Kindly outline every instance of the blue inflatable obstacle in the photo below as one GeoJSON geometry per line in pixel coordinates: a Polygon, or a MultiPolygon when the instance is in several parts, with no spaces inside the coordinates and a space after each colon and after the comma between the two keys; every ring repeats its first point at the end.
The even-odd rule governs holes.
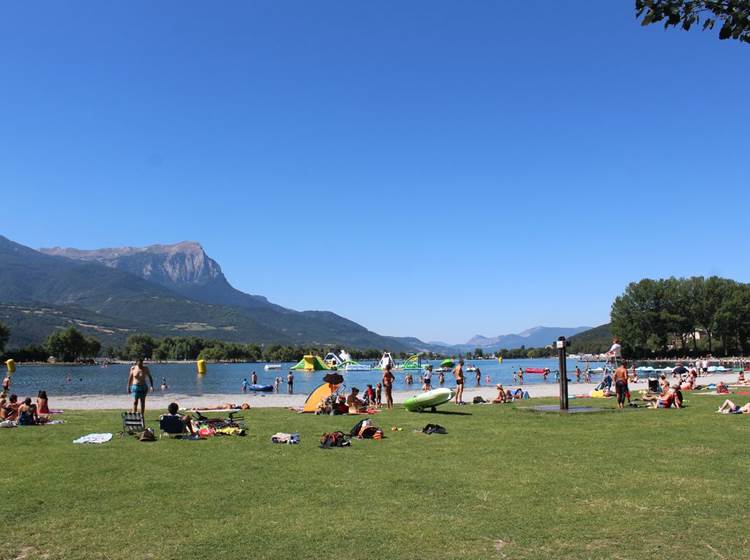
{"type": "Polygon", "coordinates": [[[274,390],[272,385],[251,384],[248,386],[248,390],[252,391],[261,392],[271,392],[274,390]]]}

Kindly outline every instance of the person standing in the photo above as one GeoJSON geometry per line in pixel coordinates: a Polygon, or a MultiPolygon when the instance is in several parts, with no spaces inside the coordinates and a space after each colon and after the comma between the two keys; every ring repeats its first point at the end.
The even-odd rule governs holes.
{"type": "Polygon", "coordinates": [[[247,393],[249,386],[249,382],[247,378],[243,378],[241,386],[241,389],[242,393],[247,393]]]}
{"type": "Polygon", "coordinates": [[[143,358],[139,357],[134,365],[130,368],[127,385],[128,392],[132,394],[134,399],[133,412],[137,412],[138,404],[140,401],[141,413],[145,415],[145,400],[150,388],[153,392],[153,380],[149,368],[143,364],[143,358]]]}
{"type": "Polygon", "coordinates": [[[385,366],[384,372],[382,378],[382,384],[385,391],[386,401],[386,406],[389,410],[393,408],[392,385],[393,385],[394,377],[391,371],[392,366],[389,362],[385,366]]]}
{"type": "Polygon", "coordinates": [[[464,373],[463,368],[464,362],[461,358],[458,363],[458,365],[454,368],[453,373],[456,383],[456,390],[455,403],[459,405],[464,404],[462,399],[464,386],[464,373]]]}
{"type": "Polygon", "coordinates": [[[623,361],[617,368],[614,373],[615,389],[618,408],[623,409],[626,397],[628,394],[628,373],[625,361],[623,361]]]}
{"type": "Polygon", "coordinates": [[[6,375],[3,380],[2,385],[2,397],[4,398],[10,393],[11,379],[10,374],[6,374],[6,375]]]}
{"type": "Polygon", "coordinates": [[[579,366],[577,365],[576,364],[575,374],[576,378],[576,382],[580,383],[581,379],[581,371],[579,366]]]}
{"type": "Polygon", "coordinates": [[[291,369],[288,373],[287,377],[287,381],[288,393],[291,394],[293,393],[294,375],[291,369]]]}
{"type": "Polygon", "coordinates": [[[251,376],[251,384],[255,385],[258,383],[258,379],[257,374],[255,371],[252,371],[251,376]]]}
{"type": "Polygon", "coordinates": [[[445,375],[443,371],[439,371],[438,374],[439,385],[442,387],[444,385],[445,381],[445,375]]]}
{"type": "Polygon", "coordinates": [[[524,369],[521,367],[519,367],[518,376],[518,381],[520,385],[523,385],[524,381],[524,369]]]}
{"type": "Polygon", "coordinates": [[[475,372],[476,376],[476,382],[477,386],[481,385],[481,372],[480,368],[477,367],[475,372]]]}
{"type": "Polygon", "coordinates": [[[423,391],[430,391],[431,389],[432,366],[428,365],[424,372],[423,379],[423,388],[422,386],[423,391]]]}

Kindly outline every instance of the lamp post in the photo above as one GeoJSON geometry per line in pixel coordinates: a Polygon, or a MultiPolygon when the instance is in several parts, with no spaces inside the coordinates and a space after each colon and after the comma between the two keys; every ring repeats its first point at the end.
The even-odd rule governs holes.
{"type": "Polygon", "coordinates": [[[564,336],[560,336],[555,343],[557,350],[558,348],[559,364],[559,371],[560,373],[559,380],[560,410],[568,410],[568,389],[567,368],[566,347],[568,346],[568,342],[564,336]]]}

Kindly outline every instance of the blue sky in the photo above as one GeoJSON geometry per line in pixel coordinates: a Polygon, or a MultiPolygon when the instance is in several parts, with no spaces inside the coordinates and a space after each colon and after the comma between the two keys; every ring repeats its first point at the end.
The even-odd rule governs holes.
{"type": "Polygon", "coordinates": [[[236,287],[297,309],[330,309],[382,333],[461,343],[476,333],[496,335],[539,325],[595,325],[607,321],[611,301],[629,282],[645,277],[718,274],[750,281],[750,261],[746,258],[748,195],[750,46],[719,40],[715,34],[639,27],[630,2],[602,2],[585,10],[570,9],[577,4],[547,1],[401,2],[304,2],[75,2],[6,3],[0,10],[0,193],[5,203],[0,233],[32,247],[60,245],[87,248],[199,240],[236,287]]]}

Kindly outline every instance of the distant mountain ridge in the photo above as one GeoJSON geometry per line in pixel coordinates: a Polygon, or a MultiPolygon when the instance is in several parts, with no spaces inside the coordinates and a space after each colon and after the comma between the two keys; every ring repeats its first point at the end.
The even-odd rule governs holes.
{"type": "Polygon", "coordinates": [[[526,330],[516,334],[501,335],[493,337],[487,337],[480,335],[476,335],[464,344],[459,346],[469,349],[480,348],[484,350],[512,349],[524,346],[528,348],[535,347],[542,347],[551,344],[557,337],[562,336],[569,337],[591,329],[592,328],[587,326],[575,327],[552,327],[538,326],[526,330]]]}
{"type": "Polygon", "coordinates": [[[3,308],[4,319],[13,325],[11,344],[32,338],[39,342],[37,333],[43,318],[50,325],[78,324],[85,333],[97,336],[105,343],[119,343],[131,332],[145,332],[159,336],[197,336],[240,342],[268,344],[328,345],[355,348],[387,348],[397,352],[413,349],[396,338],[379,335],[354,322],[327,311],[294,311],[268,302],[264,297],[249,295],[234,289],[225,278],[218,264],[207,256],[199,244],[189,242],[172,245],[156,245],[141,249],[131,248],[85,251],[59,248],[36,251],[0,236],[0,304],[11,304],[3,308]],[[92,319],[101,317],[100,325],[92,319]]]}

